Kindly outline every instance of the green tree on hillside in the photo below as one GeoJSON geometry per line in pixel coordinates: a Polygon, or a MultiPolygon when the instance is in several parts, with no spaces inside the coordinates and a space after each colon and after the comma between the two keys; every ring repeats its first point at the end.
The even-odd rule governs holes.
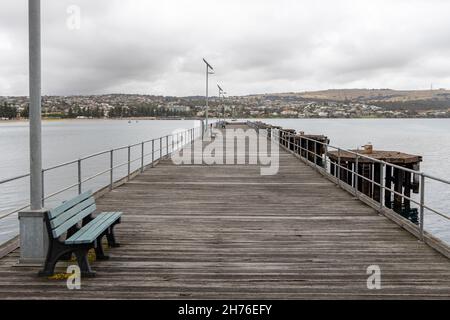
{"type": "Polygon", "coordinates": [[[29,106],[27,105],[20,113],[20,117],[23,118],[29,118],[29,106]]]}
{"type": "Polygon", "coordinates": [[[14,107],[9,106],[6,100],[2,106],[0,106],[0,118],[2,118],[13,119],[17,117],[17,109],[14,107]]]}

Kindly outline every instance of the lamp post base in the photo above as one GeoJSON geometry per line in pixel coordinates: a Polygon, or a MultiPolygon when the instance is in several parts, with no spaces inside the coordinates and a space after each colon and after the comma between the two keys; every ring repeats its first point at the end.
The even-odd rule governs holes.
{"type": "Polygon", "coordinates": [[[45,261],[48,245],[48,236],[44,220],[45,214],[49,211],[45,209],[39,210],[32,210],[19,212],[20,228],[20,258],[17,266],[41,266],[45,261]]]}

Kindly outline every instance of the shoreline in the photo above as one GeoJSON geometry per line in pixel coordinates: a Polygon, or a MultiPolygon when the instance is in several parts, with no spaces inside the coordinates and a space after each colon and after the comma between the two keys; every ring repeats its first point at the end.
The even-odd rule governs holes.
{"type": "MultiPolygon", "coordinates": [[[[49,121],[47,122],[56,121],[109,121],[113,120],[120,121],[120,120],[125,121],[135,121],[144,120],[148,121],[155,120],[171,120],[175,121],[190,120],[200,120],[202,119],[194,118],[172,119],[163,118],[139,117],[131,117],[129,118],[87,118],[83,119],[69,118],[42,118],[42,121],[49,121]]],[[[29,122],[29,119],[13,119],[9,120],[0,120],[0,123],[20,123],[29,122]]]]}
{"type": "MultiPolygon", "coordinates": [[[[410,119],[427,120],[432,119],[439,120],[450,119],[450,118],[446,117],[414,117],[392,118],[381,118],[365,117],[343,118],[292,118],[275,117],[271,118],[241,118],[239,119],[262,120],[272,120],[270,119],[279,120],[396,120],[412,120],[410,119]]],[[[68,118],[42,118],[42,121],[50,122],[63,121],[137,121],[142,120],[149,121],[153,120],[160,121],[169,120],[176,121],[191,120],[197,120],[201,121],[203,119],[197,118],[181,118],[177,119],[163,118],[141,117],[132,117],[128,118],[88,118],[84,119],[68,118]]],[[[30,121],[27,119],[16,119],[6,120],[0,119],[0,124],[5,123],[25,123],[30,121]]],[[[226,121],[231,121],[231,119],[226,119],[226,121]]]]}

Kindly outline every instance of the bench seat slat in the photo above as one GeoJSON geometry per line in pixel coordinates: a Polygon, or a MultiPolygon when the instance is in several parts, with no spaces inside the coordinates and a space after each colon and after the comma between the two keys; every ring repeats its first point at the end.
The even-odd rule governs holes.
{"type": "Polygon", "coordinates": [[[53,229],[56,228],[80,212],[93,204],[95,204],[95,199],[92,197],[90,197],[77,204],[71,208],[50,221],[51,226],[53,229]]]}
{"type": "Polygon", "coordinates": [[[101,222],[105,219],[107,219],[109,212],[105,212],[100,214],[97,217],[84,226],[68,239],[67,239],[65,243],[68,244],[69,242],[73,242],[80,238],[83,234],[89,231],[92,226],[97,224],[101,222]]]}
{"type": "Polygon", "coordinates": [[[112,213],[108,215],[106,215],[106,219],[105,219],[100,223],[98,223],[95,227],[93,226],[89,231],[85,233],[80,237],[77,240],[78,243],[89,243],[93,241],[95,239],[109,227],[119,218],[120,218],[120,213],[112,213]]]}
{"type": "Polygon", "coordinates": [[[92,191],[90,190],[79,195],[74,198],[63,203],[59,206],[51,210],[50,210],[48,214],[50,219],[54,219],[55,218],[75,205],[83,201],[92,196],[92,191]]]}
{"type": "Polygon", "coordinates": [[[62,224],[56,228],[52,230],[53,235],[55,238],[59,237],[63,234],[70,228],[76,224],[84,218],[92,213],[96,210],[96,205],[95,203],[90,206],[84,209],[74,216],[66,221],[62,224]]]}
{"type": "Polygon", "coordinates": [[[105,231],[109,227],[119,218],[120,218],[120,214],[112,213],[108,213],[94,219],[91,223],[87,225],[80,230],[80,235],[75,234],[74,236],[67,240],[66,239],[66,244],[79,244],[90,243],[97,239],[99,235],[105,231]]]}
{"type": "Polygon", "coordinates": [[[86,232],[80,237],[76,240],[76,243],[89,243],[93,241],[98,238],[98,236],[106,230],[112,223],[109,217],[107,217],[100,222],[94,225],[86,232]]]}
{"type": "Polygon", "coordinates": [[[74,244],[89,243],[93,242],[96,238],[97,237],[91,237],[90,234],[100,226],[106,221],[107,221],[108,217],[107,215],[100,215],[90,222],[71,237],[64,242],[67,244],[74,244]],[[86,239],[90,239],[87,242],[86,239]]]}
{"type": "Polygon", "coordinates": [[[75,234],[70,238],[65,241],[66,244],[78,244],[91,243],[117,220],[121,217],[122,212],[105,212],[96,217],[96,218],[81,229],[75,234]]]}

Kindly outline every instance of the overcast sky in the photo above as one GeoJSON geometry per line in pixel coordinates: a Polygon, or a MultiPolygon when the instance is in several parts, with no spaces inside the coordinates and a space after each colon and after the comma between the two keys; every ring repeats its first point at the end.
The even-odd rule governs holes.
{"type": "MultiPolygon", "coordinates": [[[[435,88],[442,87],[450,88],[450,0],[316,0],[310,1],[292,0],[76,0],[42,0],[43,94],[62,95],[116,93],[139,93],[173,95],[204,95],[204,66],[201,58],[206,56],[217,72],[211,79],[212,94],[217,95],[215,83],[219,83],[232,95],[257,93],[302,91],[332,88],[367,88],[428,89],[432,82],[435,88]],[[80,25],[76,16],[77,6],[80,10],[80,25]]],[[[28,95],[28,51],[27,0],[0,0],[0,95],[28,95]]]]}

